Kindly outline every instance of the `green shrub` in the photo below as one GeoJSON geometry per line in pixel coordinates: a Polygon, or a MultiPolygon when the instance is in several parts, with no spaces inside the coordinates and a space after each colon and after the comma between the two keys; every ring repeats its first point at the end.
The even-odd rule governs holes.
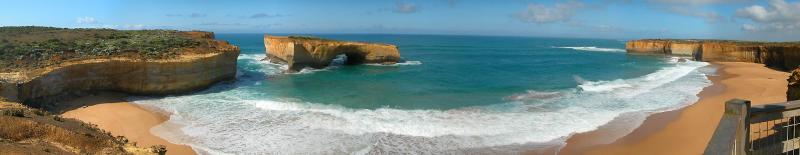
{"type": "Polygon", "coordinates": [[[53,118],[53,120],[60,122],[64,122],[64,118],[56,115],[54,115],[53,118]]]}
{"type": "Polygon", "coordinates": [[[6,109],[4,110],[3,111],[3,115],[7,116],[20,117],[25,117],[24,112],[24,110],[22,109],[6,109]]]}
{"type": "Polygon", "coordinates": [[[23,26],[21,27],[0,27],[0,65],[0,69],[5,70],[12,68],[32,68],[41,67],[53,63],[48,61],[57,56],[61,59],[82,59],[100,56],[113,56],[128,52],[136,52],[144,59],[160,59],[174,57],[180,48],[195,47],[201,45],[201,40],[182,35],[178,31],[164,30],[124,30],[98,29],[70,29],[46,27],[23,26]],[[64,55],[65,51],[75,54],[64,55]]]}

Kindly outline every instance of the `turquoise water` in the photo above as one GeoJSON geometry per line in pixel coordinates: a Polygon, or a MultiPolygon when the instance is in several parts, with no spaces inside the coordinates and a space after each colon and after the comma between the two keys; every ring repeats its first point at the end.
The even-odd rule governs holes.
{"type": "Polygon", "coordinates": [[[545,144],[557,144],[573,133],[590,131],[622,115],[633,117],[629,128],[619,130],[625,133],[639,124],[646,114],[680,107],[695,101],[697,92],[711,83],[704,76],[710,71],[703,62],[681,61],[677,58],[624,54],[624,41],[613,40],[475,36],[399,35],[314,35],[326,38],[396,44],[400,50],[404,61],[395,65],[379,65],[373,64],[350,66],[336,62],[330,67],[323,69],[307,69],[295,74],[280,73],[286,66],[260,61],[265,57],[262,34],[219,34],[217,38],[229,41],[243,49],[239,58],[237,82],[218,84],[207,90],[188,95],[155,98],[149,97],[132,98],[136,103],[172,113],[170,121],[152,131],[173,142],[191,145],[200,152],[215,154],[231,153],[238,154],[371,154],[412,152],[431,153],[517,153],[545,144]]]}

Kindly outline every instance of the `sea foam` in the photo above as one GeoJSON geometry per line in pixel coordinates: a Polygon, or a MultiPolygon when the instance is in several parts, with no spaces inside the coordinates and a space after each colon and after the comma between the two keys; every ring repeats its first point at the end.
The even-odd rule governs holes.
{"type": "Polygon", "coordinates": [[[400,66],[417,65],[422,65],[422,62],[420,61],[402,61],[397,63],[391,64],[367,64],[365,65],[376,66],[400,66]]]}
{"type": "Polygon", "coordinates": [[[169,120],[160,126],[174,126],[160,129],[157,134],[175,143],[191,145],[201,153],[218,154],[224,153],[239,154],[389,154],[409,152],[421,152],[433,154],[466,153],[517,154],[537,145],[561,143],[572,134],[594,130],[622,115],[631,116],[628,128],[618,130],[622,136],[640,124],[646,114],[682,107],[697,100],[696,94],[711,83],[699,69],[708,63],[691,61],[681,62],[674,61],[669,66],[650,74],[635,78],[604,81],[586,81],[573,89],[548,92],[532,90],[508,96],[507,102],[486,106],[468,107],[446,110],[414,110],[389,108],[367,109],[356,109],[321,103],[312,103],[292,98],[266,96],[250,87],[240,86],[227,90],[216,88],[192,95],[157,98],[136,98],[131,100],[138,104],[173,112],[169,120]]]}
{"type": "Polygon", "coordinates": [[[586,51],[607,52],[625,52],[625,50],[624,49],[608,48],[603,48],[591,46],[588,47],[554,47],[557,48],[561,48],[577,50],[586,51]]]}

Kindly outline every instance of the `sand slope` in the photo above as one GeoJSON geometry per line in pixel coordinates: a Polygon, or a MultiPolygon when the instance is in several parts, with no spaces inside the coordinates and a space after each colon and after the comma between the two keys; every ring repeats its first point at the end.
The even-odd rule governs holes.
{"type": "Polygon", "coordinates": [[[700,95],[700,100],[696,103],[683,109],[651,115],[642,125],[631,133],[609,144],[596,144],[591,139],[602,139],[603,133],[607,132],[602,128],[596,131],[578,134],[568,140],[567,145],[558,154],[597,154],[601,155],[622,154],[663,154],[667,155],[682,154],[688,155],[697,154],[702,154],[715,129],[723,112],[724,102],[733,98],[750,99],[754,105],[786,101],[787,79],[788,73],[774,70],[767,68],[762,64],[734,62],[725,62],[723,63],[712,63],[718,67],[718,76],[708,77],[713,81],[713,85],[703,90],[700,95]]]}
{"type": "Polygon", "coordinates": [[[125,95],[117,94],[113,94],[103,93],[99,95],[83,97],[68,101],[67,104],[74,105],[89,105],[83,108],[79,108],[65,112],[62,116],[68,118],[74,118],[89,123],[98,125],[98,128],[111,132],[114,136],[124,136],[133,142],[137,142],[138,146],[145,147],[153,145],[166,145],[168,155],[178,155],[195,154],[191,147],[184,145],[173,144],[150,133],[149,129],[167,120],[164,117],[152,112],[146,110],[134,104],[128,102],[123,99],[125,95]]]}

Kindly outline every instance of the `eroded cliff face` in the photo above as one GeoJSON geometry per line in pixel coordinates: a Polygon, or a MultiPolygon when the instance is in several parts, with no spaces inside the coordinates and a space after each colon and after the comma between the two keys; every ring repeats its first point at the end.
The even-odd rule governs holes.
{"type": "Polygon", "coordinates": [[[298,71],[306,67],[319,68],[323,68],[329,65],[333,59],[342,54],[346,55],[347,59],[346,63],[351,65],[356,64],[369,63],[394,64],[400,60],[400,53],[395,45],[370,43],[340,41],[311,38],[299,38],[265,35],[264,39],[267,52],[267,59],[272,62],[285,64],[289,65],[288,72],[298,71]]]}
{"type": "Polygon", "coordinates": [[[630,53],[665,54],[691,56],[698,61],[721,62],[741,62],[762,63],[773,68],[786,71],[796,68],[800,63],[800,45],[787,43],[765,43],[745,42],[725,41],[703,40],[637,40],[635,41],[630,41],[626,43],[626,50],[630,53]]]}
{"type": "Polygon", "coordinates": [[[800,100],[800,68],[793,70],[787,81],[788,80],[787,100],[790,101],[796,100],[800,100]]]}
{"type": "Polygon", "coordinates": [[[667,40],[653,40],[649,41],[630,41],[626,43],[626,49],[628,52],[635,53],[640,53],[661,54],[669,54],[670,49],[671,41],[667,40]]]}
{"type": "Polygon", "coordinates": [[[183,53],[174,58],[154,60],[147,60],[123,56],[71,61],[39,69],[4,73],[0,73],[0,97],[4,98],[9,101],[28,103],[35,101],[45,103],[57,99],[57,96],[67,95],[71,93],[98,90],[105,90],[139,94],[153,94],[158,95],[179,93],[191,91],[209,86],[214,83],[225,80],[234,79],[236,74],[236,61],[239,54],[239,48],[223,41],[212,40],[214,34],[202,32],[193,32],[188,34],[194,36],[208,39],[209,46],[201,48],[184,49],[183,53]]]}

